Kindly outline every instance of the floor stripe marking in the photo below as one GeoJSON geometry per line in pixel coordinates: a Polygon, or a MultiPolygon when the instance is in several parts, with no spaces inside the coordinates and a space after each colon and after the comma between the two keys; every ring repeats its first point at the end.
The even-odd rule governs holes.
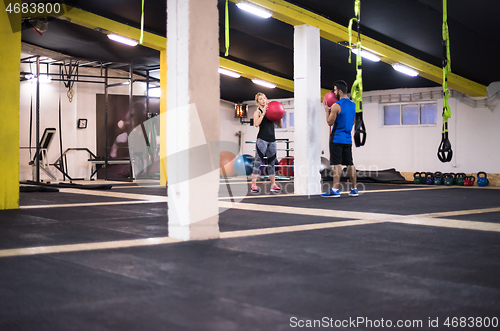
{"type": "Polygon", "coordinates": [[[358,220],[354,220],[350,221],[343,221],[333,222],[319,223],[299,225],[279,227],[245,230],[237,231],[221,232],[220,237],[222,239],[256,236],[262,235],[275,234],[306,231],[331,228],[353,226],[357,225],[374,224],[384,222],[382,221],[358,220]]]}
{"type": "Polygon", "coordinates": [[[65,193],[82,194],[86,195],[99,196],[111,197],[131,199],[143,200],[164,202],[167,201],[167,197],[163,196],[151,195],[128,193],[121,192],[105,191],[85,190],[69,188],[60,189],[60,192],[65,193]]]}
{"type": "MultiPolygon", "coordinates": [[[[226,239],[296,232],[362,225],[384,223],[390,222],[395,223],[453,228],[473,230],[500,232],[500,224],[493,223],[451,220],[447,220],[432,218],[426,218],[414,216],[398,216],[389,220],[356,220],[320,223],[308,224],[289,226],[224,232],[220,233],[220,239],[226,239]]],[[[148,246],[169,244],[181,242],[183,241],[169,237],[152,238],[104,242],[75,244],[67,245],[46,246],[23,248],[0,250],[0,257],[7,257],[59,253],[85,251],[111,249],[148,246]]]]}
{"type": "Polygon", "coordinates": [[[103,242],[90,243],[74,244],[66,245],[44,246],[24,248],[10,249],[0,250],[0,257],[24,256],[31,255],[72,252],[110,249],[136,247],[159,245],[181,242],[180,240],[169,237],[158,237],[155,238],[127,240],[103,242]]]}
{"type": "Polygon", "coordinates": [[[400,217],[400,215],[396,215],[376,213],[358,212],[334,210],[325,209],[290,207],[286,206],[266,205],[247,203],[235,203],[219,201],[219,207],[243,210],[283,213],[299,215],[343,218],[360,219],[378,221],[383,220],[385,221],[394,217],[400,217]]]}
{"type": "MultiPolygon", "coordinates": [[[[0,250],[0,258],[4,257],[23,256],[47,254],[86,251],[111,249],[137,247],[169,244],[182,242],[184,241],[168,237],[159,237],[155,238],[128,240],[88,243],[63,245],[45,246],[0,250]]],[[[270,228],[223,232],[220,233],[220,239],[226,239],[244,237],[295,232],[350,226],[379,223],[379,221],[356,220],[352,221],[330,222],[270,228]]]]}
{"type": "Polygon", "coordinates": [[[89,203],[83,203],[63,204],[41,205],[20,206],[19,209],[37,209],[56,208],[75,207],[98,206],[117,205],[130,204],[153,203],[159,203],[163,201],[158,201],[136,200],[130,200],[128,201],[105,202],[95,203],[97,202],[89,203]]]}
{"type": "Polygon", "coordinates": [[[401,217],[389,220],[389,222],[415,225],[419,225],[450,228],[459,229],[475,230],[495,232],[500,232],[500,224],[496,223],[486,222],[466,221],[449,219],[442,219],[430,217],[410,216],[401,217]]]}
{"type": "Polygon", "coordinates": [[[468,210],[464,210],[445,212],[428,213],[424,214],[419,214],[415,216],[424,217],[442,217],[453,216],[468,215],[485,213],[500,212],[500,207],[493,207],[495,208],[474,209],[468,210]]]}

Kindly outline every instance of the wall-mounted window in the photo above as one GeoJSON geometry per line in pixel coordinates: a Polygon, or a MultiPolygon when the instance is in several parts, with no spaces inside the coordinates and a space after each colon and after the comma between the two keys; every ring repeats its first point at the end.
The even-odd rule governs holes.
{"type": "Polygon", "coordinates": [[[282,128],[279,128],[275,125],[276,130],[294,131],[294,114],[293,109],[286,109],[285,114],[282,120],[283,120],[283,124],[282,128]]]}
{"type": "Polygon", "coordinates": [[[405,125],[431,125],[437,123],[437,103],[422,103],[420,104],[410,104],[384,105],[383,111],[384,126],[405,125]]]}

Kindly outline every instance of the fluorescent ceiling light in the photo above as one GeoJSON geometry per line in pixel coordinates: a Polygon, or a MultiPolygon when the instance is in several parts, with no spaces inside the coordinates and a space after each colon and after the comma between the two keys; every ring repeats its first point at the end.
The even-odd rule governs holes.
{"type": "Polygon", "coordinates": [[[129,46],[136,46],[138,43],[139,42],[125,37],[114,34],[107,34],[108,38],[111,40],[125,44],[129,46]]]}
{"type": "Polygon", "coordinates": [[[395,70],[405,74],[413,77],[418,76],[418,71],[398,63],[396,63],[392,65],[395,70]]]}
{"type": "MultiPolygon", "coordinates": [[[[381,60],[380,57],[372,53],[365,50],[361,50],[361,55],[362,57],[374,62],[378,62],[381,60]]],[[[351,49],[354,54],[357,54],[357,48],[352,48],[354,49],[351,49]]]]}
{"type": "Polygon", "coordinates": [[[261,7],[249,3],[243,2],[241,2],[236,4],[238,8],[263,18],[269,18],[272,16],[272,12],[261,7]]]}
{"type": "Polygon", "coordinates": [[[258,79],[252,79],[252,82],[255,84],[263,86],[269,88],[275,88],[276,86],[275,84],[258,79]]]}
{"type": "Polygon", "coordinates": [[[218,68],[218,72],[221,74],[222,74],[235,78],[239,78],[241,76],[240,74],[226,69],[220,68],[218,68]]]}
{"type": "Polygon", "coordinates": [[[159,87],[148,88],[148,96],[154,98],[160,98],[161,96],[161,88],[159,87]]]}

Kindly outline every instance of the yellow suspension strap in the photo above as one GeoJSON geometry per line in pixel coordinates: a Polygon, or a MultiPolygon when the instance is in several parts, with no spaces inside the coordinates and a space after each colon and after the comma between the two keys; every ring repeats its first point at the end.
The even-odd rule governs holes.
{"type": "Polygon", "coordinates": [[[227,57],[229,54],[229,17],[228,4],[228,0],[226,0],[225,7],[225,49],[226,47],[225,56],[227,57]]]}
{"type": "Polygon", "coordinates": [[[443,42],[442,40],[443,48],[443,84],[442,82],[444,98],[442,118],[443,116],[442,139],[437,154],[440,161],[444,163],[452,161],[453,150],[452,152],[451,144],[448,138],[448,119],[452,117],[448,101],[450,94],[447,84],[447,76],[450,71],[451,73],[451,59],[450,55],[449,32],[447,22],[447,7],[446,0],[443,0],[443,21],[442,32],[443,42]]]}
{"type": "Polygon", "coordinates": [[[356,104],[355,129],[354,137],[356,148],[364,145],[366,141],[366,130],[363,119],[362,112],[362,94],[363,90],[362,81],[362,67],[361,48],[360,25],[360,0],[355,0],[355,17],[350,20],[348,29],[349,37],[349,63],[351,63],[351,55],[352,27],[353,21],[357,21],[357,26],[358,36],[356,46],[357,50],[356,61],[356,73],[357,71],[356,79],[352,86],[351,95],[356,104]]]}
{"type": "Polygon", "coordinates": [[[141,24],[140,43],[139,41],[140,45],[143,45],[143,40],[144,24],[144,0],[142,0],[142,6],[141,23],[141,24]]]}

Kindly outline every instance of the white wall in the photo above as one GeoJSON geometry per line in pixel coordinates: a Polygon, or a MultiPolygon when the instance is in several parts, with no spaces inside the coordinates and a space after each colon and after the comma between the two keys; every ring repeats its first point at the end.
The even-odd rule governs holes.
{"type": "MultiPolygon", "coordinates": [[[[500,149],[495,145],[500,139],[498,127],[500,123],[500,108],[498,104],[493,111],[487,108],[472,108],[453,98],[448,99],[452,116],[449,120],[449,138],[452,144],[453,158],[450,163],[441,163],[436,155],[441,140],[443,99],[436,99],[438,112],[437,124],[422,126],[383,126],[383,103],[369,103],[365,101],[363,113],[367,134],[367,141],[365,146],[357,148],[353,147],[353,155],[355,163],[359,169],[382,169],[395,168],[399,171],[406,172],[427,171],[476,173],[481,170],[490,173],[500,173],[500,149]]],[[[422,89],[405,89],[367,92],[363,94],[365,100],[371,95],[394,95],[399,94],[406,95],[414,93],[426,93],[430,91],[440,91],[440,88],[426,88],[422,89]]]]}

